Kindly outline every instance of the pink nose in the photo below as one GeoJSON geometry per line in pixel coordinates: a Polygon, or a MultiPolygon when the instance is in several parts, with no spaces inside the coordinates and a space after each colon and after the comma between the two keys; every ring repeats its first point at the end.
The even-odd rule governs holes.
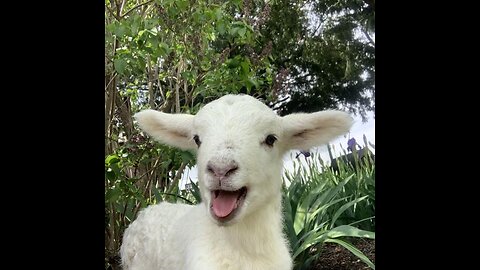
{"type": "Polygon", "coordinates": [[[233,161],[228,164],[216,165],[211,162],[210,161],[207,165],[207,169],[208,173],[212,174],[217,178],[222,179],[227,177],[234,173],[238,168],[237,164],[233,161]]]}

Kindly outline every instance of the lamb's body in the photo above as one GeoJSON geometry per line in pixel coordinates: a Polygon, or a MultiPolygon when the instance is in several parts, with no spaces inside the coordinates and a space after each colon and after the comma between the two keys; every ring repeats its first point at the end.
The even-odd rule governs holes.
{"type": "Polygon", "coordinates": [[[141,212],[135,222],[127,229],[122,247],[122,256],[125,268],[138,270],[149,269],[179,269],[242,270],[246,269],[257,270],[284,270],[291,269],[291,261],[289,252],[281,231],[280,212],[276,213],[277,217],[273,217],[271,211],[265,211],[265,216],[257,217],[265,220],[257,220],[253,217],[233,226],[212,226],[212,222],[205,213],[204,205],[191,206],[179,204],[162,203],[147,208],[141,212]],[[263,224],[262,228],[257,226],[263,224]]]}
{"type": "MultiPolygon", "coordinates": [[[[178,221],[193,211],[194,206],[165,203],[150,206],[140,212],[137,218],[125,231],[121,252],[123,263],[123,267],[127,269],[136,269],[140,270],[145,269],[166,269],[170,266],[174,269],[182,269],[178,264],[178,257],[171,255],[170,251],[173,250],[184,249],[180,243],[188,243],[186,235],[190,232],[187,228],[189,223],[182,223],[178,221]],[[181,231],[185,233],[177,236],[174,231],[181,231]],[[166,250],[170,250],[169,252],[161,252],[166,250]]],[[[180,250],[178,254],[182,254],[180,250]]]]}
{"type": "Polygon", "coordinates": [[[148,110],[137,115],[140,126],[148,133],[164,143],[187,149],[198,149],[199,186],[203,202],[197,206],[163,203],[145,208],[125,232],[121,252],[123,267],[127,270],[208,270],[292,270],[292,262],[287,243],[282,231],[281,198],[281,163],[283,154],[290,148],[306,149],[324,143],[348,130],[352,120],[347,114],[339,112],[325,112],[313,114],[301,114],[279,117],[265,105],[248,96],[235,96],[229,95],[207,105],[194,117],[190,115],[171,115],[148,110]]]}

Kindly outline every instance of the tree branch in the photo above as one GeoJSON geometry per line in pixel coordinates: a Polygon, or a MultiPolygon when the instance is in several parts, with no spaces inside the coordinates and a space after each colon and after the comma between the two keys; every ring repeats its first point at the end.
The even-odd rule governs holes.
{"type": "Polygon", "coordinates": [[[106,8],[113,17],[118,21],[120,21],[121,18],[116,15],[113,11],[112,9],[107,6],[105,6],[106,8]]]}
{"type": "Polygon", "coordinates": [[[366,30],[362,29],[362,31],[366,37],[373,46],[374,47],[375,47],[375,43],[366,30]]]}
{"type": "Polygon", "coordinates": [[[105,87],[105,91],[109,90],[108,89],[108,88],[113,81],[116,77],[118,74],[115,72],[114,72],[112,77],[109,81],[105,87]]]}
{"type": "Polygon", "coordinates": [[[182,162],[174,177],[170,186],[167,192],[170,193],[172,193],[174,189],[174,188],[178,186],[178,183],[181,178],[181,176],[183,173],[185,169],[187,164],[186,162],[182,162]]]}
{"type": "Polygon", "coordinates": [[[176,113],[180,113],[180,92],[179,94],[181,72],[182,72],[183,66],[183,59],[181,59],[179,64],[177,68],[176,80],[175,91],[175,104],[176,106],[175,111],[176,113]]]}
{"type": "MultiPolygon", "coordinates": [[[[122,0],[122,2],[119,9],[118,8],[118,13],[117,15],[121,17],[122,17],[121,14],[125,5],[126,1],[127,0],[122,0]]],[[[118,6],[118,3],[117,4],[118,6]]]]}
{"type": "Polygon", "coordinates": [[[155,170],[160,165],[159,162],[161,158],[161,156],[159,156],[156,160],[153,166],[153,167],[148,170],[143,174],[139,177],[137,178],[140,179],[147,175],[147,174],[151,174],[150,178],[151,177],[153,177],[153,174],[155,170]]]}
{"type": "Polygon", "coordinates": [[[155,78],[157,81],[157,82],[161,97],[162,97],[162,101],[165,101],[165,95],[162,88],[161,83],[159,76],[160,70],[160,62],[161,64],[160,58],[157,58],[157,64],[155,66],[155,78]]]}
{"type": "Polygon", "coordinates": [[[270,108],[274,108],[276,105],[285,101],[291,97],[287,97],[279,100],[278,100],[270,105],[269,106],[270,108]]]}
{"type": "Polygon", "coordinates": [[[147,73],[148,81],[149,100],[149,102],[151,109],[155,109],[155,105],[153,83],[154,80],[153,75],[153,71],[151,65],[151,59],[149,55],[147,55],[147,69],[148,75],[147,73]]]}
{"type": "Polygon", "coordinates": [[[147,1],[143,3],[137,5],[133,7],[124,14],[119,17],[123,18],[131,12],[136,9],[142,6],[153,2],[155,0],[151,0],[147,1]]]}

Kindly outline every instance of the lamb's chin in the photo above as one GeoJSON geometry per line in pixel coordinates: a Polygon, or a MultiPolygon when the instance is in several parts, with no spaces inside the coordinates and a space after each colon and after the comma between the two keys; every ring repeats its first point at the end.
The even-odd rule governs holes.
{"type": "Polygon", "coordinates": [[[232,213],[232,215],[227,216],[229,217],[221,218],[217,217],[210,209],[210,215],[214,223],[218,225],[219,226],[230,226],[237,223],[239,219],[240,213],[238,213],[235,211],[236,213],[232,213]]]}

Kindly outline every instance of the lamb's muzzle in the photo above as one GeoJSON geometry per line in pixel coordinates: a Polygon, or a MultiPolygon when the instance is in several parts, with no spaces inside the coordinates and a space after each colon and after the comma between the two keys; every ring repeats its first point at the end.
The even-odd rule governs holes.
{"type": "Polygon", "coordinates": [[[222,223],[224,223],[232,219],[235,215],[241,208],[245,200],[248,191],[247,187],[243,187],[240,189],[232,191],[219,189],[211,191],[212,200],[210,207],[210,212],[214,218],[216,220],[222,223]]]}

